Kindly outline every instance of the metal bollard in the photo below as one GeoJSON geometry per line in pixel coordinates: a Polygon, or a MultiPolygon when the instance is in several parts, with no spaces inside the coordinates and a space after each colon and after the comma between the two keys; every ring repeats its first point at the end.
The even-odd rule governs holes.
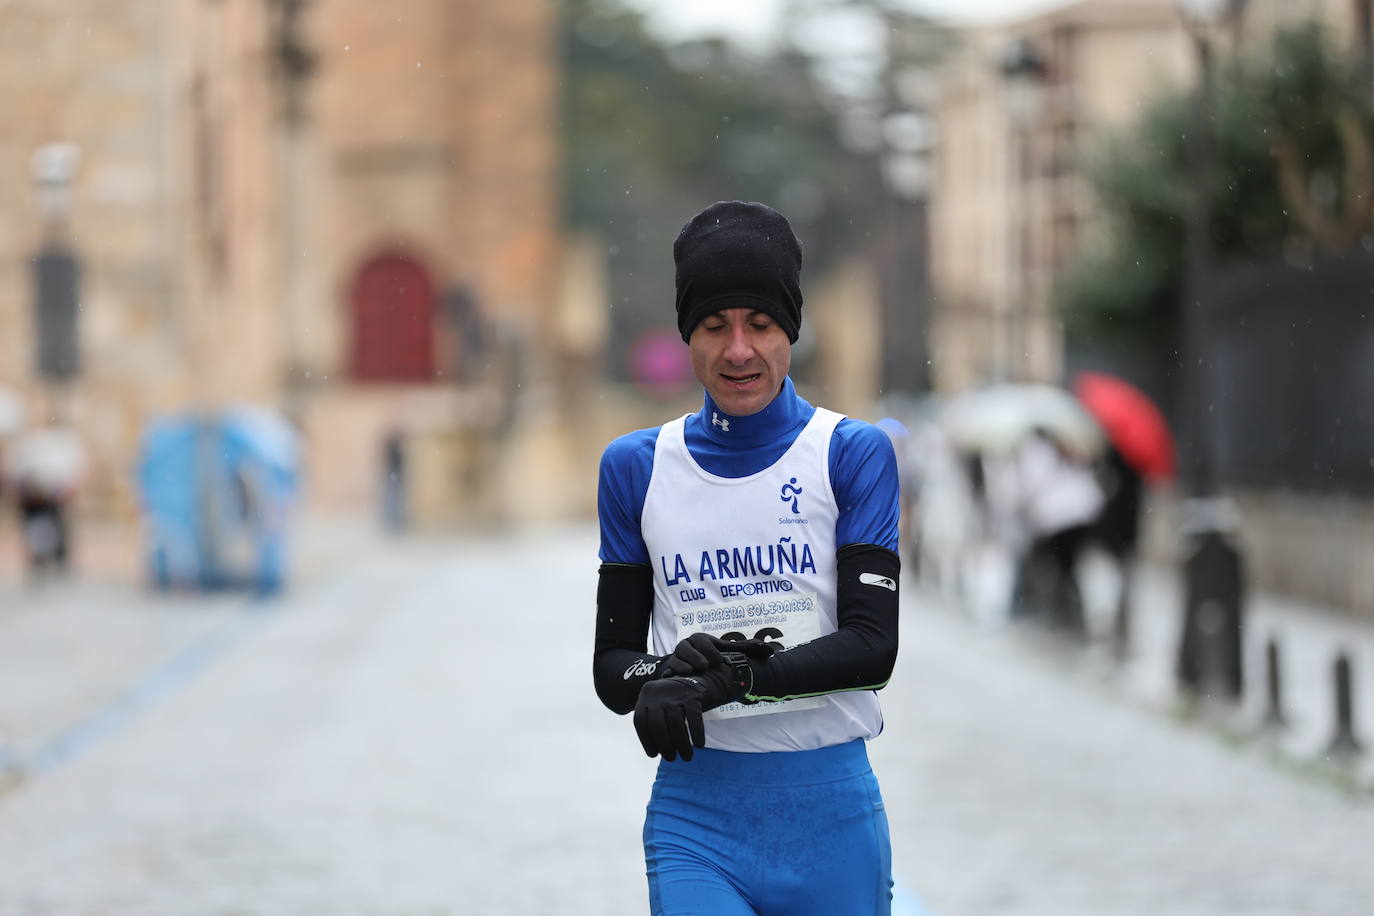
{"type": "Polygon", "coordinates": [[[1337,656],[1334,667],[1334,682],[1336,706],[1336,732],[1327,750],[1328,756],[1346,757],[1358,754],[1362,751],[1362,746],[1354,732],[1353,694],[1351,664],[1346,652],[1337,656]]]}
{"type": "Polygon", "coordinates": [[[1266,643],[1266,709],[1262,725],[1268,729],[1283,729],[1287,723],[1282,704],[1282,683],[1278,643],[1272,636],[1266,643]]]}
{"type": "Polygon", "coordinates": [[[1243,627],[1244,617],[1243,570],[1239,555],[1228,535],[1218,530],[1207,529],[1192,535],[1192,549],[1185,560],[1184,574],[1185,596],[1183,631],[1177,659],[1176,672],[1180,686],[1196,694],[1217,690],[1226,700],[1239,700],[1243,693],[1243,627]]]}

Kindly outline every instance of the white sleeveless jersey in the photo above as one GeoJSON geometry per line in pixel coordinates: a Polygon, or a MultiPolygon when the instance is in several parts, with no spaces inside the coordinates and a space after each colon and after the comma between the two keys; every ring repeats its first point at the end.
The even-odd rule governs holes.
{"type": "MultiPolygon", "coordinates": [[[[694,631],[771,639],[789,648],[836,631],[836,524],[838,508],[829,477],[829,452],[833,432],[843,416],[820,407],[786,453],[772,466],[743,478],[718,477],[703,470],[689,453],[684,436],[685,416],[663,425],[658,436],[640,525],[654,571],[653,649],[657,655],[670,655],[679,640],[694,631]]],[[[808,750],[876,736],[883,722],[874,691],[853,691],[755,705],[733,704],[706,714],[706,744],[711,748],[749,752],[808,750]]]]}

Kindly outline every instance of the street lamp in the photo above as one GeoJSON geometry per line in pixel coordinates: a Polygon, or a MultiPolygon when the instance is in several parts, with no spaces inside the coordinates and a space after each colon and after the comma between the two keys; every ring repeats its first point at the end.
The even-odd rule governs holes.
{"type": "Polygon", "coordinates": [[[1012,157],[1009,226],[1010,294],[1006,304],[1003,344],[1009,358],[998,361],[1001,367],[1010,371],[1015,380],[1024,381],[1027,374],[1028,312],[1032,295],[1029,279],[1029,209],[1027,205],[1028,185],[1032,176],[1031,159],[1033,133],[1041,117],[1048,66],[1035,43],[1026,36],[1015,38],[1004,52],[999,67],[1005,85],[1007,112],[1012,131],[1012,157]]]}
{"type": "Polygon", "coordinates": [[[71,188],[80,160],[80,150],[75,144],[68,142],[54,142],[38,147],[32,155],[30,166],[40,213],[42,217],[45,237],[60,230],[64,224],[71,207],[71,188]]]}
{"type": "Polygon", "coordinates": [[[35,368],[40,377],[55,381],[68,380],[79,373],[77,322],[79,297],[80,266],[75,253],[65,239],[72,198],[72,186],[80,160],[80,149],[69,141],[41,145],[32,155],[30,164],[35,193],[42,222],[40,243],[32,263],[33,302],[37,349],[35,368]]]}
{"type": "Polygon", "coordinates": [[[1240,10],[1241,0],[1174,0],[1174,5],[1192,42],[1198,68],[1188,152],[1195,181],[1187,215],[1185,272],[1179,322],[1183,363],[1177,400],[1185,430],[1185,460],[1179,463],[1187,495],[1184,507],[1183,544],[1185,596],[1182,636],[1179,646],[1177,672],[1181,686],[1195,693],[1214,685],[1233,701],[1242,694],[1242,577],[1240,556],[1232,537],[1235,527],[1235,507],[1218,493],[1211,426],[1207,415],[1211,389],[1206,361],[1208,328],[1204,298],[1213,266],[1212,225],[1214,155],[1212,129],[1214,63],[1212,41],[1213,31],[1240,10]]]}

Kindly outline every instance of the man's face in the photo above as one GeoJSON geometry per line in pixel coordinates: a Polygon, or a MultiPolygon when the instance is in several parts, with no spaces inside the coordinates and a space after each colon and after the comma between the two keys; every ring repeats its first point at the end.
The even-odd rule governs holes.
{"type": "Polygon", "coordinates": [[[688,339],[694,373],[719,407],[733,416],[748,416],[763,410],[778,393],[790,369],[791,343],[785,331],[766,313],[746,308],[729,308],[708,316],[697,325],[688,339]]]}

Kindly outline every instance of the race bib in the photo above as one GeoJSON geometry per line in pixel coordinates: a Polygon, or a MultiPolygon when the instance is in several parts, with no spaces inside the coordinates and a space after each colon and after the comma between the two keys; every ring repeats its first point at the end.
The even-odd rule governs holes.
{"type": "MultiPolygon", "coordinates": [[[[816,593],[786,593],[768,598],[750,599],[736,603],[679,610],[677,614],[678,621],[677,636],[679,641],[693,633],[702,632],[725,640],[756,638],[777,643],[780,650],[808,642],[820,636],[820,614],[816,593]]],[[[825,702],[825,697],[807,697],[780,702],[730,703],[704,713],[704,719],[725,719],[821,707],[825,702]]]]}

